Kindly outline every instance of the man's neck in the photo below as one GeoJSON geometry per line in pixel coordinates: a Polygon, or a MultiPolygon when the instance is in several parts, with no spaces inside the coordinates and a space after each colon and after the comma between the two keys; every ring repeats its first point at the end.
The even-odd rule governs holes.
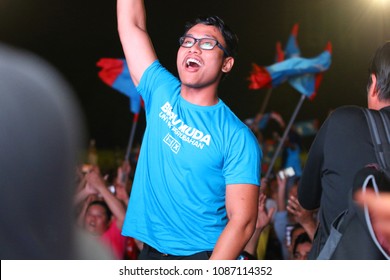
{"type": "Polygon", "coordinates": [[[368,107],[369,109],[380,110],[383,108],[390,106],[390,101],[380,101],[377,99],[376,98],[376,102],[369,102],[369,106],[368,107]]]}
{"type": "Polygon", "coordinates": [[[201,106],[212,106],[218,103],[219,99],[218,97],[217,90],[214,88],[202,88],[200,89],[196,88],[192,88],[182,85],[181,90],[181,95],[184,99],[190,103],[201,106]]]}

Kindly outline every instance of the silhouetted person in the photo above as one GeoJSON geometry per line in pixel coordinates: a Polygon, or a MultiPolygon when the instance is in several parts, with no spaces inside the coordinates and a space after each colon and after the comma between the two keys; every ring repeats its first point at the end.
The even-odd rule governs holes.
{"type": "Polygon", "coordinates": [[[71,89],[55,69],[35,55],[10,48],[0,44],[0,207],[0,259],[74,259],[79,257],[74,250],[74,220],[72,214],[75,168],[82,138],[82,118],[71,89]]]}

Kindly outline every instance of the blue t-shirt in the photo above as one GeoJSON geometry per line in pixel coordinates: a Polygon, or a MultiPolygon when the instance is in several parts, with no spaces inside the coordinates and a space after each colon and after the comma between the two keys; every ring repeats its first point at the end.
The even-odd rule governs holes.
{"type": "Polygon", "coordinates": [[[226,184],[251,184],[260,185],[260,166],[262,154],[257,141],[250,129],[238,119],[222,100],[212,106],[200,106],[189,103],[180,96],[181,83],[156,60],[144,73],[137,89],[144,101],[147,124],[138,161],[129,204],[122,232],[124,236],[131,236],[148,244],[161,252],[173,255],[189,255],[202,251],[212,251],[227,222],[225,203],[226,184]]]}

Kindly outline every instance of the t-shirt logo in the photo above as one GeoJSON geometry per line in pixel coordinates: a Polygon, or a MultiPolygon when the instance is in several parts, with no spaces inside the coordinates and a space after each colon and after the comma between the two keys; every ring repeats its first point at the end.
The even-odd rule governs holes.
{"type": "MultiPolygon", "coordinates": [[[[161,107],[161,111],[159,117],[163,120],[175,135],[184,141],[187,142],[200,149],[203,149],[205,145],[209,146],[211,141],[211,135],[203,133],[203,132],[193,127],[191,127],[186,124],[173,112],[172,107],[168,101],[161,107]]],[[[176,153],[180,150],[180,145],[170,134],[164,137],[164,142],[168,144],[172,150],[173,140],[174,140],[179,144],[175,146],[176,153]]]]}
{"type": "Polygon", "coordinates": [[[173,152],[177,154],[179,151],[181,146],[179,142],[173,138],[170,134],[167,134],[164,138],[164,142],[170,147],[173,152]]]}

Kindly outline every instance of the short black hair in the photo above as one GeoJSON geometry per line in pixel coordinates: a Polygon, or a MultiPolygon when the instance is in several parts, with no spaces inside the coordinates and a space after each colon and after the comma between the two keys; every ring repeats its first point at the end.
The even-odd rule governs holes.
{"type": "Polygon", "coordinates": [[[226,45],[226,50],[228,54],[228,56],[234,57],[235,58],[237,56],[238,52],[238,38],[236,34],[230,29],[220,17],[214,15],[212,16],[201,16],[197,18],[192,21],[186,23],[185,28],[185,34],[187,33],[189,29],[198,24],[210,25],[213,26],[217,27],[220,31],[225,41],[226,45]]]}
{"type": "Polygon", "coordinates": [[[308,232],[304,232],[304,233],[299,234],[296,239],[293,248],[293,253],[295,256],[297,248],[299,244],[307,243],[311,243],[312,245],[312,241],[307,233],[308,232]]]}
{"type": "Polygon", "coordinates": [[[367,87],[367,91],[369,89],[372,83],[371,74],[375,75],[377,80],[376,89],[378,92],[378,99],[381,101],[386,100],[390,100],[390,41],[387,41],[380,47],[376,50],[370,62],[368,71],[369,75],[367,87]]]}

